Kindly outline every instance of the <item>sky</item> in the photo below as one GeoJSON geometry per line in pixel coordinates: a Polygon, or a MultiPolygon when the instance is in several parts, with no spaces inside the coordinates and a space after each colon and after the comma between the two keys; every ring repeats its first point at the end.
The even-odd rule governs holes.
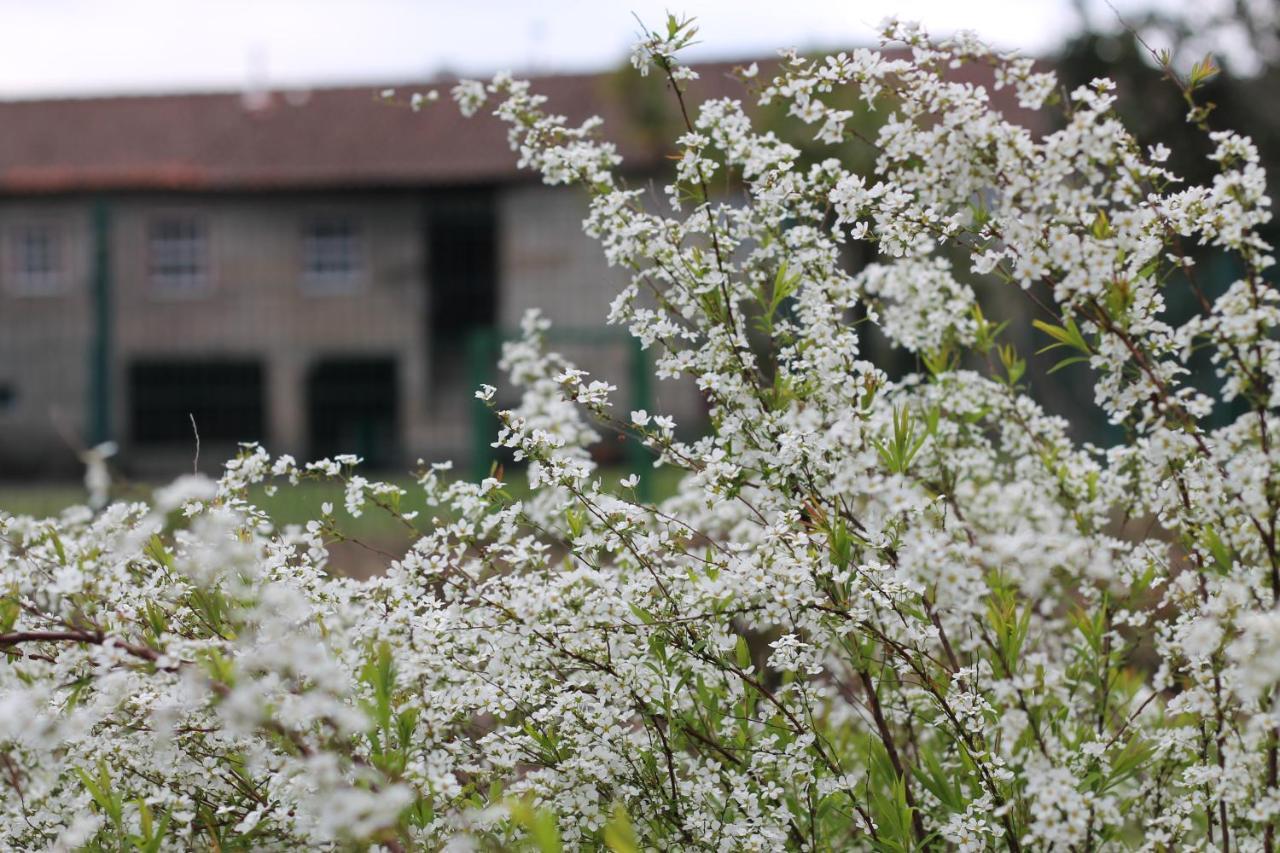
{"type": "MultiPolygon", "coordinates": [[[[440,73],[479,74],[508,69],[527,73],[606,68],[624,60],[639,28],[636,16],[653,26],[662,21],[668,8],[698,18],[703,42],[689,58],[739,58],[771,54],[777,47],[837,47],[871,43],[877,23],[887,15],[923,21],[934,34],[972,28],[993,43],[1034,53],[1049,50],[1078,23],[1069,0],[685,0],[417,0],[0,0],[0,98],[81,96],[111,93],[228,90],[417,81],[440,73]]],[[[1122,11],[1139,7],[1145,0],[1111,0],[1122,11]]]]}

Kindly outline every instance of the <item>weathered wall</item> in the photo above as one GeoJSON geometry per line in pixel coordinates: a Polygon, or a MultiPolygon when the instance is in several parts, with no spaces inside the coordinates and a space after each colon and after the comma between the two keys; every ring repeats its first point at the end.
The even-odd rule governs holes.
{"type": "Polygon", "coordinates": [[[89,205],[74,200],[33,200],[0,205],[0,478],[25,476],[50,470],[75,471],[72,442],[62,436],[77,436],[83,432],[87,394],[89,325],[90,321],[88,278],[91,226],[89,205]],[[14,274],[13,237],[16,228],[34,222],[48,222],[61,235],[60,250],[61,275],[49,293],[26,292],[14,274]]]}
{"type": "MultiPolygon", "coordinates": [[[[431,387],[428,267],[423,193],[346,193],[325,195],[118,195],[109,200],[113,332],[111,433],[121,441],[125,466],[140,476],[171,475],[190,465],[193,442],[131,453],[127,368],[138,360],[251,359],[262,363],[265,387],[266,444],[273,453],[307,454],[306,376],[317,360],[347,357],[390,357],[396,359],[399,390],[399,431],[404,460],[464,458],[474,445],[471,365],[433,373],[448,377],[447,387],[431,387]],[[208,278],[203,288],[189,293],[156,288],[148,275],[148,226],[154,218],[171,213],[199,216],[208,236],[208,278]],[[308,218],[335,213],[354,218],[364,238],[363,271],[350,287],[320,290],[306,285],[302,269],[302,229],[308,218]]],[[[0,239],[0,478],[48,471],[60,460],[64,470],[76,470],[69,444],[84,434],[88,398],[93,226],[90,200],[0,200],[0,230],[40,218],[57,223],[62,235],[64,286],[51,295],[22,296],[6,285],[8,238],[0,239]],[[3,403],[5,388],[12,388],[13,400],[3,403]]],[[[496,195],[499,256],[497,326],[514,331],[527,307],[540,307],[570,338],[554,344],[595,375],[616,383],[621,418],[633,405],[631,345],[623,330],[603,325],[611,301],[626,280],[625,273],[608,267],[596,243],[581,232],[586,199],[576,191],[529,184],[501,188],[496,195]]],[[[702,401],[691,383],[654,382],[649,408],[674,414],[683,425],[701,422],[702,401]]],[[[205,443],[201,456],[211,465],[234,449],[205,443]]]]}
{"type": "MultiPolygon", "coordinates": [[[[191,447],[129,455],[128,365],[139,359],[246,358],[262,362],[266,387],[267,443],[274,452],[305,453],[307,433],[304,387],[308,368],[319,359],[358,356],[391,356],[397,360],[402,426],[425,417],[425,289],[418,197],[344,194],[338,197],[278,196],[210,197],[122,196],[109,201],[113,335],[111,433],[120,439],[126,458],[159,472],[174,466],[169,456],[190,457],[191,447]],[[209,269],[206,286],[190,293],[155,288],[147,271],[147,231],[151,219],[171,212],[200,216],[208,234],[209,269]],[[302,276],[302,228],[309,217],[327,214],[351,216],[359,225],[364,241],[363,270],[348,288],[308,288],[302,276]]],[[[83,433],[88,389],[92,236],[91,207],[86,201],[6,201],[0,205],[0,230],[39,218],[57,220],[63,236],[65,286],[53,295],[31,296],[15,294],[8,263],[0,259],[0,385],[13,388],[13,403],[0,409],[0,476],[19,476],[48,467],[52,460],[69,455],[59,429],[76,438],[83,433]]],[[[210,447],[208,459],[229,449],[210,447]]],[[[0,238],[1,253],[12,243],[0,238]]]]}
{"type": "MultiPolygon", "coordinates": [[[[596,378],[603,378],[618,386],[616,401],[620,417],[625,421],[634,402],[630,377],[631,341],[623,327],[605,325],[611,302],[628,281],[627,271],[609,267],[598,243],[583,232],[581,223],[587,212],[587,199],[580,190],[536,185],[513,187],[501,195],[500,209],[503,291],[500,313],[504,328],[515,329],[527,308],[538,307],[553,322],[553,329],[584,330],[596,335],[606,330],[617,338],[606,345],[559,344],[560,349],[596,378]]],[[[685,427],[696,430],[702,426],[706,406],[692,381],[654,381],[650,381],[651,411],[671,414],[685,427]]]]}
{"type": "MultiPolygon", "coordinates": [[[[307,430],[304,391],[307,369],[319,359],[346,356],[395,356],[398,360],[402,421],[424,411],[422,371],[425,357],[422,353],[424,287],[418,207],[414,198],[346,195],[333,199],[262,197],[191,199],[136,197],[113,204],[112,237],[116,305],[116,388],[124,389],[126,366],[135,359],[166,357],[247,357],[262,360],[266,373],[268,445],[273,452],[306,453],[307,430]],[[162,292],[153,287],[147,276],[147,227],[152,218],[167,212],[190,213],[204,218],[209,236],[209,283],[203,291],[189,295],[162,292]],[[349,216],[358,224],[364,243],[362,272],[348,287],[326,288],[309,287],[302,275],[302,228],[308,217],[330,214],[349,216]]],[[[118,393],[113,419],[119,435],[128,435],[128,411],[124,393],[118,393]]]]}

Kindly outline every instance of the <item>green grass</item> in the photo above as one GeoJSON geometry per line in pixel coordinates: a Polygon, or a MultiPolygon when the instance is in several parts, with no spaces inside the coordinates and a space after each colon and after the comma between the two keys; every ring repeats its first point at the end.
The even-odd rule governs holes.
{"type": "MultiPolygon", "coordinates": [[[[274,495],[267,495],[265,487],[256,487],[250,495],[253,502],[267,512],[278,526],[301,524],[320,517],[322,504],[333,503],[335,524],[343,536],[355,542],[334,543],[329,546],[329,571],[356,577],[367,577],[384,572],[388,560],[404,554],[416,537],[401,521],[380,508],[367,503],[361,516],[352,518],[344,509],[344,488],[340,483],[305,481],[296,486],[280,485],[274,495]]],[[[87,494],[82,486],[73,482],[39,484],[0,484],[0,511],[11,514],[44,517],[56,515],[68,507],[84,502],[87,494]]],[[[402,513],[418,511],[419,515],[414,523],[421,532],[430,529],[432,516],[448,517],[448,513],[439,507],[427,508],[420,488],[410,475],[384,476],[369,475],[371,479],[391,482],[406,490],[399,507],[402,513]]],[[[653,497],[659,500],[676,493],[682,472],[668,467],[646,471],[642,476],[649,479],[653,497]]],[[[113,500],[148,500],[155,484],[136,483],[117,483],[113,500]]],[[[513,471],[507,478],[506,492],[514,499],[523,499],[530,493],[522,471],[513,471]]],[[[613,491],[629,472],[622,468],[607,468],[600,471],[605,489],[613,491]]]]}
{"type": "MultiPolygon", "coordinates": [[[[407,531],[399,521],[379,508],[368,504],[360,518],[351,518],[343,508],[344,489],[340,484],[305,481],[295,486],[281,485],[275,495],[268,496],[262,488],[255,489],[251,496],[255,503],[270,514],[278,525],[301,524],[320,517],[322,503],[329,502],[334,505],[334,513],[344,534],[364,540],[383,541],[405,539],[407,531]]],[[[74,482],[39,484],[0,484],[0,510],[9,514],[42,517],[53,516],[70,506],[84,502],[87,494],[82,486],[74,482]]],[[[369,475],[371,479],[383,479],[403,488],[407,493],[401,501],[401,512],[419,511],[418,526],[425,528],[431,516],[441,514],[440,508],[429,509],[422,498],[420,488],[411,476],[369,475]]],[[[654,498],[659,500],[674,494],[682,471],[665,467],[644,472],[642,476],[650,479],[654,498]]],[[[112,497],[117,500],[147,500],[154,485],[133,483],[118,488],[112,497]]],[[[507,492],[515,499],[526,498],[529,492],[523,472],[514,470],[508,477],[507,492]]],[[[606,468],[600,472],[606,489],[614,489],[628,471],[622,468],[606,468]]]]}
{"type": "MultiPolygon", "coordinates": [[[[366,503],[363,514],[357,518],[350,517],[343,508],[344,490],[340,484],[305,482],[295,487],[281,487],[274,496],[268,496],[259,490],[253,495],[255,503],[270,514],[277,524],[299,524],[319,517],[323,502],[331,502],[341,531],[349,536],[379,540],[386,538],[402,538],[407,530],[397,518],[372,504],[366,503]]],[[[431,516],[446,516],[441,507],[428,508],[423,500],[421,489],[412,477],[372,477],[401,487],[406,493],[399,504],[401,513],[418,511],[416,523],[424,530],[431,516]]],[[[675,493],[682,471],[665,467],[647,472],[643,475],[652,478],[653,497],[660,500],[675,493]]],[[[508,474],[506,489],[513,499],[520,500],[528,497],[529,491],[523,472],[515,471],[508,474]]],[[[608,468],[600,471],[605,490],[614,490],[629,471],[622,468],[608,468]]]]}
{"type": "Polygon", "coordinates": [[[46,517],[55,515],[68,507],[85,501],[87,494],[83,487],[76,483],[64,482],[50,484],[0,484],[0,511],[16,515],[29,515],[39,517],[46,517]]]}

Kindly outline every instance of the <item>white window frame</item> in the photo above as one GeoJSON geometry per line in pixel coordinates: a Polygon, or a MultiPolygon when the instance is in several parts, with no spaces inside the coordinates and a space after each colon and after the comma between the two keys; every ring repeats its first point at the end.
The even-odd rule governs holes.
{"type": "Polygon", "coordinates": [[[65,234],[60,222],[38,219],[13,225],[7,229],[5,275],[9,283],[8,290],[15,295],[31,297],[59,296],[65,292],[67,283],[67,263],[65,234]],[[46,250],[51,266],[45,271],[37,273],[26,267],[28,238],[36,232],[42,233],[47,241],[46,250]]]}
{"type": "Polygon", "coordinates": [[[299,249],[301,286],[305,292],[315,295],[347,294],[360,290],[365,283],[368,264],[364,223],[359,217],[341,212],[308,214],[301,224],[299,249]],[[343,239],[347,266],[330,270],[318,269],[313,263],[321,253],[334,252],[334,247],[321,245],[324,240],[334,241],[343,239]],[[340,223],[349,229],[349,234],[342,238],[317,238],[315,229],[340,223]]]}
{"type": "MultiPolygon", "coordinates": [[[[144,238],[144,260],[147,278],[152,294],[169,298],[198,297],[207,294],[211,289],[213,279],[212,270],[212,243],[208,218],[198,213],[183,211],[163,211],[148,216],[144,238]],[[157,229],[172,223],[190,224],[193,230],[190,237],[182,238],[192,244],[189,250],[194,260],[194,268],[188,273],[161,272],[157,268],[157,241],[167,239],[156,234],[157,229]]],[[[170,247],[169,252],[177,253],[177,249],[170,247]]]]}

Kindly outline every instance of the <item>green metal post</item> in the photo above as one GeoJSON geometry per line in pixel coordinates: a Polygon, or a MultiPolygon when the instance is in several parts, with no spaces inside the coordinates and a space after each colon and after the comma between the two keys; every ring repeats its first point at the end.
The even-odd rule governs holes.
{"type": "MultiPolygon", "coordinates": [[[[484,384],[490,384],[495,368],[498,331],[487,327],[475,329],[468,333],[466,341],[468,372],[470,383],[469,393],[476,391],[484,384]]],[[[496,436],[493,416],[486,402],[475,398],[472,402],[472,439],[471,468],[473,481],[478,482],[489,475],[494,456],[491,444],[496,436]]]]}
{"type": "Polygon", "coordinates": [[[111,439],[111,368],[112,334],[110,250],[110,208],[105,198],[97,198],[93,206],[92,311],[88,356],[88,416],[86,420],[86,437],[91,447],[111,439]]]}
{"type": "MultiPolygon", "coordinates": [[[[631,353],[631,374],[633,409],[649,411],[652,407],[650,374],[647,356],[638,339],[629,337],[631,353]]],[[[651,464],[652,456],[639,440],[631,439],[627,444],[627,455],[630,471],[640,477],[637,495],[644,502],[651,502],[653,495],[652,483],[653,471],[651,464]]]]}

